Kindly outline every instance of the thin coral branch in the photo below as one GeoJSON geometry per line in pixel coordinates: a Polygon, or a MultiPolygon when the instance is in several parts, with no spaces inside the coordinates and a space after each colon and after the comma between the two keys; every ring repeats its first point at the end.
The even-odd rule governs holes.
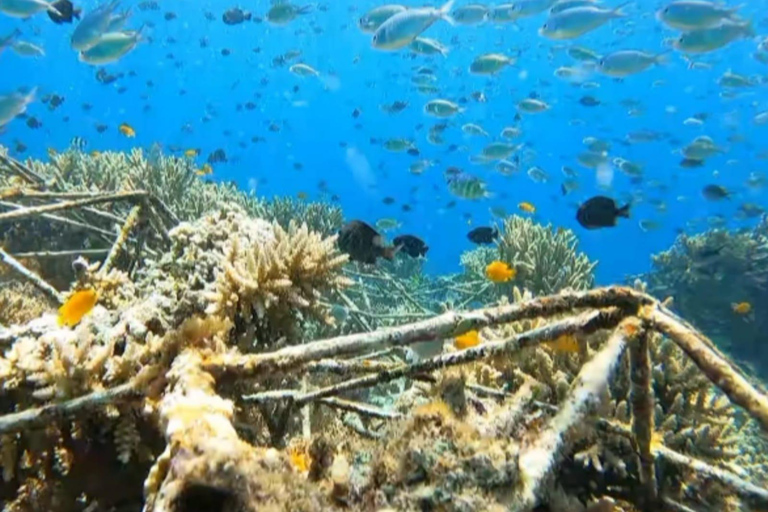
{"type": "Polygon", "coordinates": [[[753,484],[728,471],[713,466],[704,462],[682,454],[664,446],[658,446],[653,450],[657,456],[675,465],[719,482],[731,489],[740,496],[747,499],[758,503],[763,507],[768,506],[768,489],[753,484]]]}
{"type": "Polygon", "coordinates": [[[532,444],[520,453],[519,466],[522,472],[522,487],[520,491],[520,501],[513,510],[522,512],[533,509],[538,502],[545,481],[556,467],[565,443],[565,435],[571,427],[583,421],[586,417],[600,401],[600,397],[609,384],[629,341],[629,334],[625,328],[629,323],[638,321],[634,318],[624,319],[616,329],[600,351],[582,367],[558,413],[549,421],[532,444]]]}
{"type": "Polygon", "coordinates": [[[0,154],[0,163],[11,172],[21,177],[29,182],[37,185],[41,185],[45,183],[45,180],[26,166],[14,159],[10,157],[0,154]]]}
{"type": "Polygon", "coordinates": [[[646,312],[647,319],[653,326],[671,339],[686,353],[708,378],[715,385],[725,393],[732,402],[744,408],[768,431],[768,396],[761,393],[729,362],[707,346],[713,343],[689,328],[675,318],[658,308],[654,308],[646,312]]]}
{"type": "Polygon", "coordinates": [[[107,254],[111,251],[108,247],[101,249],[90,249],[74,250],[52,251],[44,251],[20,253],[13,254],[12,256],[16,258],[31,258],[44,259],[67,258],[81,256],[99,256],[107,254]]]}
{"type": "Polygon", "coordinates": [[[655,473],[654,458],[651,452],[651,443],[654,426],[654,400],[652,386],[652,367],[649,344],[649,333],[644,329],[639,334],[636,342],[631,344],[629,350],[630,366],[632,421],[632,429],[639,453],[640,481],[644,489],[644,510],[651,511],[658,508],[658,491],[655,473]]]}
{"type": "MultiPolygon", "coordinates": [[[[703,475],[719,482],[735,492],[735,493],[756,503],[761,503],[763,507],[768,504],[768,489],[754,485],[735,474],[727,470],[713,466],[707,463],[680,453],[661,444],[655,444],[652,451],[654,457],[663,459],[668,462],[697,474],[703,475]]],[[[622,436],[628,439],[633,439],[633,432],[624,425],[601,418],[597,422],[597,426],[603,431],[608,433],[622,436]]]]}
{"type": "Polygon", "coordinates": [[[27,268],[12,256],[1,248],[0,249],[0,261],[8,266],[24,279],[28,281],[52,299],[60,304],[63,303],[63,298],[55,288],[49,284],[39,276],[27,268]]]}
{"type": "Polygon", "coordinates": [[[346,411],[357,413],[366,416],[384,419],[396,419],[402,416],[399,413],[385,410],[371,405],[337,398],[333,397],[334,398],[325,398],[318,401],[327,406],[346,411]]]}
{"type": "Polygon", "coordinates": [[[670,511],[675,512],[701,512],[680,503],[667,497],[662,498],[662,502],[667,506],[670,511]]]}
{"type": "Polygon", "coordinates": [[[302,406],[325,397],[334,396],[348,391],[370,387],[400,378],[433,371],[439,369],[464,364],[485,358],[509,353],[575,332],[593,332],[599,329],[615,326],[621,319],[619,310],[606,310],[587,312],[575,317],[570,317],[511,337],[506,340],[486,343],[461,351],[441,355],[411,364],[406,364],[375,374],[353,379],[305,393],[289,390],[269,391],[243,396],[244,400],[262,403],[277,400],[290,400],[295,406],[302,406]]]}
{"type": "Polygon", "coordinates": [[[61,211],[79,208],[92,205],[126,200],[131,201],[135,201],[144,198],[149,194],[145,191],[126,191],[128,192],[106,193],[99,194],[88,198],[68,201],[64,201],[52,204],[21,208],[17,210],[0,214],[0,222],[19,219],[38,215],[55,211],[61,211]]]}
{"type": "Polygon", "coordinates": [[[337,360],[323,360],[309,363],[305,368],[307,372],[314,373],[327,373],[341,375],[347,375],[365,373],[373,373],[392,369],[401,365],[394,363],[389,363],[365,359],[357,361],[345,360],[335,361],[337,360]]]}
{"type": "Polygon", "coordinates": [[[527,319],[552,316],[584,308],[599,308],[616,307],[633,313],[640,305],[656,303],[653,298],[626,287],[610,287],[581,292],[565,292],[561,294],[537,298],[519,303],[467,312],[450,312],[422,321],[378,330],[374,332],[355,334],[288,347],[271,353],[247,355],[225,354],[212,357],[204,363],[206,368],[215,373],[233,373],[243,376],[267,375],[274,371],[290,369],[309,361],[372,350],[381,346],[403,346],[422,341],[432,341],[462,334],[470,330],[527,319]]]}
{"type": "MultiPolygon", "coordinates": [[[[89,231],[104,236],[109,237],[110,241],[114,236],[114,232],[100,228],[80,221],[59,216],[51,214],[41,214],[40,217],[49,220],[69,225],[85,231],[89,231]]],[[[0,206],[10,208],[17,212],[25,209],[25,207],[6,201],[0,201],[0,206]]]]}
{"type": "Polygon", "coordinates": [[[21,431],[33,427],[42,426],[60,419],[70,417],[87,409],[94,409],[134,398],[141,395],[136,382],[130,382],[107,390],[94,392],[65,402],[55,403],[15,413],[0,416],[0,434],[21,431]]]}
{"type": "Polygon", "coordinates": [[[120,253],[123,249],[129,237],[131,231],[135,226],[141,214],[141,206],[138,205],[133,207],[126,220],[122,228],[109,253],[101,266],[99,273],[104,276],[110,271],[120,253]]]}

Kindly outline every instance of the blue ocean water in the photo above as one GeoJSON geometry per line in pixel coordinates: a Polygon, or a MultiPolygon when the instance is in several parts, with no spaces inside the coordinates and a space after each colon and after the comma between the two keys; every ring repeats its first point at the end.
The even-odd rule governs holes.
{"type": "MultiPolygon", "coordinates": [[[[18,118],[7,125],[0,139],[13,156],[46,159],[47,148],[65,149],[74,136],[88,140],[88,150],[126,150],[161,143],[164,147],[201,148],[200,165],[216,148],[224,149],[230,162],[215,164],[213,179],[237,182],[239,186],[263,196],[307,194],[310,200],[326,200],[336,194],[347,219],[397,218],[403,226],[387,236],[408,233],[422,237],[430,247],[426,269],[437,274],[457,271],[460,254],[471,247],[466,231],[493,222],[491,206],[520,214],[517,204],[525,200],[536,206],[536,220],[575,230],[582,250],[600,261],[596,274],[603,285],[650,269],[650,255],[671,246],[678,231],[693,233],[708,229],[707,217],[721,216],[728,228],[738,229],[756,221],[737,219],[737,209],[744,201],[766,206],[766,191],[744,185],[750,173],[767,171],[764,158],[768,129],[753,122],[754,115],[768,109],[767,66],[753,57],[762,37],[742,39],[711,53],[692,57],[701,65],[691,67],[682,52],[670,51],[667,64],[618,80],[594,72],[586,80],[600,86],[590,89],[554,77],[557,67],[577,64],[564,51],[575,44],[603,54],[620,49],[639,49],[654,53],[669,51],[665,41],[680,34],[658,22],[654,13],[668,2],[638,2],[625,8],[627,15],[571,41],[551,41],[536,33],[547,17],[546,13],[512,23],[453,26],[439,20],[422,35],[439,40],[449,48],[448,56],[418,56],[406,49],[389,53],[371,48],[371,35],[358,30],[357,20],[380,2],[318,2],[312,11],[281,27],[264,21],[270,2],[244,2],[238,5],[262,20],[227,26],[220,19],[233,3],[159,0],[156,10],[141,10],[138,2],[122,2],[134,12],[126,28],[145,27],[146,40],[121,60],[103,68],[120,79],[106,85],[95,79],[99,68],[82,63],[68,44],[74,25],[54,25],[44,12],[24,21],[0,14],[0,36],[20,28],[23,39],[45,48],[44,58],[21,57],[8,48],[0,54],[0,96],[21,88],[38,87],[38,98],[26,111],[43,123],[34,131],[18,118]],[[513,176],[500,175],[492,166],[476,166],[469,161],[506,126],[519,126],[530,157],[513,176]],[[575,205],[597,193],[622,199],[633,193],[632,218],[611,229],[587,231],[575,221],[575,205]],[[610,158],[619,157],[644,165],[644,179],[636,184],[612,165],[602,188],[595,171],[578,165],[584,137],[595,137],[611,142],[610,158]],[[451,196],[442,172],[456,166],[485,180],[493,197],[473,202],[451,196]],[[444,145],[432,145],[426,140],[430,127],[442,121],[425,115],[423,105],[436,97],[461,103],[465,110],[448,121],[444,145]],[[680,168],[680,149],[701,134],[709,136],[725,150],[698,168],[680,168]],[[515,64],[490,77],[470,74],[469,65],[476,56],[490,51],[519,56],[515,64]],[[434,70],[439,94],[421,94],[410,81],[420,66],[434,70]],[[552,107],[541,114],[526,114],[516,123],[517,103],[533,93],[552,107]],[[387,152],[380,141],[400,137],[412,139],[421,155],[387,152]],[[756,79],[752,87],[725,90],[717,80],[728,71],[756,79]],[[564,164],[578,171],[580,188],[565,197],[560,193],[564,164]],[[702,187],[713,182],[734,192],[729,200],[710,202],[701,196],[702,187]],[[665,134],[660,141],[629,144],[626,135],[643,129],[665,134]],[[289,65],[300,61],[318,70],[320,77],[299,77],[289,71],[289,65]],[[470,122],[481,125],[491,136],[485,139],[463,135],[461,125],[470,122]],[[545,170],[550,176],[548,183],[535,183],[525,173],[533,165],[545,170]],[[421,175],[410,174],[408,166],[419,158],[436,162],[421,175]],[[54,93],[66,98],[62,106],[52,112],[39,98],[54,93]],[[397,100],[409,103],[403,113],[387,114],[379,107],[397,100]],[[275,65],[275,59],[295,49],[302,54],[285,65],[275,65]],[[128,139],[117,130],[122,122],[134,127],[137,137],[128,139]],[[644,231],[637,223],[644,218],[660,222],[659,229],[644,231]],[[577,101],[586,94],[599,99],[599,106],[585,107],[577,101]],[[709,114],[700,126],[683,123],[699,112],[709,114]],[[471,99],[476,90],[486,95],[484,104],[471,99]],[[320,181],[327,183],[328,193],[317,188],[320,181]],[[667,211],[658,212],[657,201],[663,201],[667,211]],[[384,197],[396,198],[395,204],[385,205],[384,197]],[[252,101],[256,109],[241,108],[252,101]],[[17,141],[28,147],[20,153],[17,141]],[[96,125],[108,126],[101,134],[96,125]]],[[[750,2],[738,11],[741,17],[752,20],[757,34],[767,34],[764,2],[750,2]]],[[[99,3],[84,0],[78,4],[87,12],[99,3]]]]}

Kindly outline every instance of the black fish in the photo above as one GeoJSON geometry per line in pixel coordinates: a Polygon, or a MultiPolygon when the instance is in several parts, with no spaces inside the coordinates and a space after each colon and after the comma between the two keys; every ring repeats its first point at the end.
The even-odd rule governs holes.
{"type": "Polygon", "coordinates": [[[241,23],[245,21],[249,21],[252,19],[252,15],[249,11],[244,11],[237,7],[225,11],[222,16],[222,20],[225,24],[230,25],[236,25],[241,23]]]}
{"type": "Polygon", "coordinates": [[[729,191],[723,187],[718,185],[711,184],[704,187],[702,191],[703,196],[708,200],[715,201],[725,199],[730,197],[729,191]]]}
{"type": "Polygon", "coordinates": [[[425,256],[429,248],[424,241],[417,237],[412,235],[401,235],[394,238],[393,243],[398,249],[413,258],[417,258],[421,256],[425,256]]]}
{"type": "Polygon", "coordinates": [[[618,217],[622,217],[629,218],[629,204],[619,208],[613,199],[603,196],[595,196],[585,202],[579,207],[576,218],[580,225],[588,229],[597,229],[607,227],[612,227],[616,225],[618,217]]]}
{"type": "Polygon", "coordinates": [[[586,96],[583,96],[579,99],[579,103],[583,106],[591,107],[600,105],[601,102],[597,99],[591,96],[588,95],[584,95],[586,96]]]}
{"type": "Polygon", "coordinates": [[[684,168],[696,168],[704,166],[704,162],[700,160],[692,159],[688,158],[684,158],[680,161],[679,165],[684,168]]]}
{"type": "Polygon", "coordinates": [[[498,237],[498,231],[496,228],[486,227],[477,227],[468,233],[467,237],[471,241],[476,244],[482,245],[483,244],[490,244],[494,242],[498,237]]]}
{"type": "Polygon", "coordinates": [[[80,15],[83,9],[75,8],[70,0],[57,0],[50,5],[60,14],[56,14],[52,9],[47,11],[49,17],[55,24],[72,23],[73,18],[80,20],[80,15]]]}
{"type": "Polygon", "coordinates": [[[338,246],[341,251],[349,255],[350,260],[370,264],[375,264],[378,257],[382,257],[388,260],[393,260],[397,250],[392,246],[385,245],[382,237],[373,227],[359,220],[353,220],[342,227],[338,234],[338,246]]]}
{"type": "Polygon", "coordinates": [[[225,151],[222,149],[217,149],[207,157],[207,162],[211,164],[222,162],[227,162],[227,157],[225,151]]]}

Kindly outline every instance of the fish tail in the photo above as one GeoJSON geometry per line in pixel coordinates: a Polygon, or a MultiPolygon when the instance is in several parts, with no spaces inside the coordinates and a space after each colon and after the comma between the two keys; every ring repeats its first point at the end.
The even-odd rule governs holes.
{"type": "Polygon", "coordinates": [[[442,5],[438,11],[438,17],[446,21],[451,25],[455,25],[455,21],[450,14],[455,0],[449,0],[444,4],[442,5]]]}
{"type": "Polygon", "coordinates": [[[631,1],[627,1],[620,4],[615,8],[613,10],[611,14],[615,17],[623,17],[627,16],[625,12],[622,11],[622,9],[634,3],[634,0],[629,0],[631,1]]]}
{"type": "Polygon", "coordinates": [[[747,37],[754,37],[758,34],[755,31],[751,20],[747,20],[743,25],[743,32],[746,38],[747,37]]]}
{"type": "Polygon", "coordinates": [[[626,204],[626,205],[622,207],[617,210],[616,215],[622,217],[626,218],[630,218],[630,204],[626,204]]]}
{"type": "Polygon", "coordinates": [[[673,50],[672,48],[668,48],[663,51],[659,53],[654,56],[654,61],[656,65],[664,65],[668,64],[669,60],[669,55],[673,50]]]}
{"type": "Polygon", "coordinates": [[[382,248],[382,257],[389,261],[393,261],[396,255],[404,245],[399,245],[397,246],[387,246],[382,248]]]}

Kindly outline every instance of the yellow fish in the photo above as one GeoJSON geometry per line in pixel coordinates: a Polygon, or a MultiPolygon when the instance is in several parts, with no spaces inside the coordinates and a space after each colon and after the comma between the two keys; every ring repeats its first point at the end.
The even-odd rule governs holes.
{"type": "Polygon", "coordinates": [[[101,152],[97,150],[92,150],[90,154],[91,157],[96,157],[100,156],[101,152]]]}
{"type": "Polygon", "coordinates": [[[196,171],[196,175],[199,176],[205,176],[209,175],[213,173],[213,169],[211,165],[207,163],[205,163],[200,169],[196,171]]]}
{"type": "Polygon", "coordinates": [[[486,268],[485,272],[488,279],[495,283],[502,283],[507,282],[515,278],[516,274],[516,270],[504,262],[496,260],[489,264],[486,268]]]}
{"type": "Polygon", "coordinates": [[[518,208],[522,211],[524,212],[533,214],[536,210],[535,206],[532,203],[528,202],[522,202],[518,204],[518,208]]]}
{"type": "Polygon", "coordinates": [[[193,158],[197,157],[199,153],[199,149],[189,149],[184,151],[184,156],[187,158],[193,158]]]}
{"type": "Polygon", "coordinates": [[[129,138],[134,138],[136,134],[136,133],[133,127],[126,123],[123,123],[119,125],[118,129],[120,133],[129,138]]]}
{"type": "Polygon", "coordinates": [[[477,330],[472,330],[454,338],[454,345],[457,349],[462,350],[476,346],[480,343],[480,339],[479,334],[477,330]]]}
{"type": "Polygon", "coordinates": [[[58,321],[59,325],[65,325],[71,327],[75,326],[81,321],[83,317],[91,311],[97,302],[98,295],[94,290],[89,289],[85,290],[80,290],[71,295],[63,305],[59,309],[58,321]]]}
{"type": "Polygon", "coordinates": [[[747,302],[736,303],[732,304],[732,309],[734,313],[741,315],[746,315],[750,313],[752,309],[751,303],[747,302]]]}
{"type": "Polygon", "coordinates": [[[554,340],[543,343],[544,345],[557,352],[574,353],[579,353],[579,344],[575,336],[571,334],[564,334],[554,340]]]}
{"type": "Polygon", "coordinates": [[[305,200],[308,198],[308,194],[305,192],[301,191],[297,193],[297,198],[301,200],[305,200]]]}
{"type": "Polygon", "coordinates": [[[58,154],[57,150],[51,147],[50,146],[47,150],[47,153],[50,159],[54,157],[58,154]]]}

